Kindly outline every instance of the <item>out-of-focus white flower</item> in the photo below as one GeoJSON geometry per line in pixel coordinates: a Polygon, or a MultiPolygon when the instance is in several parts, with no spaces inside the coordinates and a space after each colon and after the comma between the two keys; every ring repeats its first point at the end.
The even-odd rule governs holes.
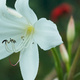
{"type": "Polygon", "coordinates": [[[62,59],[65,63],[69,62],[69,58],[68,53],[64,45],[65,44],[62,44],[59,46],[62,59]]]}
{"type": "Polygon", "coordinates": [[[55,80],[60,80],[58,78],[54,78],[56,79],[52,79],[55,80]]]}
{"type": "Polygon", "coordinates": [[[68,42],[72,42],[74,40],[75,34],[75,26],[73,17],[71,15],[71,17],[68,24],[67,34],[67,38],[68,42]]]}
{"type": "Polygon", "coordinates": [[[14,52],[16,52],[14,53],[20,52],[20,58],[19,60],[21,72],[24,80],[34,80],[36,76],[38,71],[39,61],[38,46],[36,45],[38,45],[44,50],[48,50],[52,48],[52,47],[56,47],[56,46],[61,44],[62,42],[61,36],[59,35],[56,25],[51,21],[44,18],[42,18],[38,20],[37,17],[33,11],[29,6],[29,0],[17,0],[15,4],[15,6],[16,10],[9,8],[6,6],[6,0],[0,0],[0,59],[2,59],[10,55],[14,52]]]}

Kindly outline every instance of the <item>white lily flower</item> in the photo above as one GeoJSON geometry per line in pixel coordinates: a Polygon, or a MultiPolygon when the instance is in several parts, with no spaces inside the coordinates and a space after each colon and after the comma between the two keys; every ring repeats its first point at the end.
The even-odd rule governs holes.
{"type": "Polygon", "coordinates": [[[15,4],[15,6],[16,10],[9,8],[6,6],[6,0],[0,0],[0,59],[2,59],[9,56],[10,55],[14,52],[16,53],[20,51],[20,58],[19,60],[21,72],[24,80],[34,80],[36,76],[38,71],[39,61],[38,46],[36,45],[38,45],[44,50],[48,50],[52,48],[52,47],[56,47],[56,46],[61,44],[62,42],[61,36],[60,36],[56,26],[53,22],[44,18],[42,18],[38,20],[37,17],[33,11],[29,6],[29,0],[17,0],[15,4]]]}

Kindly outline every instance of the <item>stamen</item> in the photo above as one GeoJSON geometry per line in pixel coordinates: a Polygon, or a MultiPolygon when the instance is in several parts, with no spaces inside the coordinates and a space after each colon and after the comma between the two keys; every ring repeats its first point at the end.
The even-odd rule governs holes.
{"type": "Polygon", "coordinates": [[[14,43],[10,43],[12,44],[12,49],[14,53],[16,49],[15,50],[15,46],[14,43]]]}
{"type": "Polygon", "coordinates": [[[8,52],[13,53],[15,51],[14,46],[14,44],[12,44],[17,42],[15,40],[10,38],[10,40],[9,41],[5,39],[5,40],[2,41],[3,44],[5,41],[5,48],[8,52]],[[8,46],[8,45],[11,41],[12,47],[12,51],[8,46]]]}
{"type": "Polygon", "coordinates": [[[6,42],[4,43],[8,42],[9,44],[8,39],[7,41],[6,39],[2,41],[2,43],[6,42]]]}
{"type": "Polygon", "coordinates": [[[24,36],[20,36],[22,37],[20,38],[24,40],[24,36]]]}
{"type": "Polygon", "coordinates": [[[10,42],[12,43],[16,43],[16,40],[10,38],[10,42]]]}
{"type": "Polygon", "coordinates": [[[9,61],[10,65],[15,66],[19,63],[20,59],[14,64],[12,64],[10,59],[9,57],[9,61]]]}
{"type": "Polygon", "coordinates": [[[26,38],[24,38],[24,39],[18,46],[16,49],[14,44],[16,41],[15,40],[10,38],[10,41],[6,40],[2,42],[4,43],[5,41],[5,49],[9,52],[11,53],[16,52],[16,53],[20,51],[24,48],[25,48],[26,45],[26,49],[28,47],[31,41],[28,40],[31,40],[32,35],[29,36],[28,34],[26,38]],[[8,42],[9,43],[11,44],[12,48],[11,50],[8,46],[8,42]],[[11,42],[12,43],[10,43],[10,42],[11,42]]]}
{"type": "MultiPolygon", "coordinates": [[[[17,45],[17,48],[15,48],[15,46],[16,40],[10,38],[10,40],[9,41],[7,40],[3,40],[2,43],[6,42],[5,43],[5,47],[7,51],[11,53],[16,52],[16,53],[20,51],[24,48],[26,47],[27,48],[31,42],[32,41],[30,41],[33,35],[34,29],[34,27],[33,26],[29,26],[27,29],[27,31],[25,35],[26,36],[21,36],[22,42],[21,40],[20,44],[17,45]],[[8,47],[9,42],[10,43],[12,47],[13,48],[8,47]]],[[[33,44],[34,44],[34,43],[33,42],[33,44]]]]}
{"type": "Polygon", "coordinates": [[[14,51],[17,52],[18,52],[22,50],[25,46],[26,45],[27,45],[26,48],[30,42],[31,41],[29,41],[32,36],[27,36],[23,42],[18,45],[19,47],[14,51]]]}
{"type": "Polygon", "coordinates": [[[8,52],[13,53],[13,49],[12,51],[7,45],[7,43],[5,43],[5,48],[8,52]]]}

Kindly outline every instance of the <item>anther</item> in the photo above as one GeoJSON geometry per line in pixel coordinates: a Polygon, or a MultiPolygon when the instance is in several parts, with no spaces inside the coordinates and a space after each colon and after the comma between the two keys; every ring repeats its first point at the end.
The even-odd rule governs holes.
{"type": "Polygon", "coordinates": [[[22,37],[20,38],[24,40],[24,36],[20,36],[22,37]]]}
{"type": "Polygon", "coordinates": [[[10,42],[12,43],[16,43],[16,40],[10,38],[10,42]]]}
{"type": "Polygon", "coordinates": [[[2,41],[3,44],[5,41],[5,43],[9,41],[5,39],[5,40],[2,41]]]}
{"type": "Polygon", "coordinates": [[[7,39],[6,39],[1,42],[4,43],[5,43],[5,49],[9,52],[13,53],[15,50],[14,42],[15,43],[17,42],[15,40],[10,38],[9,42],[7,39]],[[12,47],[12,48],[11,50],[9,46],[8,48],[8,44],[11,43],[12,47]]]}

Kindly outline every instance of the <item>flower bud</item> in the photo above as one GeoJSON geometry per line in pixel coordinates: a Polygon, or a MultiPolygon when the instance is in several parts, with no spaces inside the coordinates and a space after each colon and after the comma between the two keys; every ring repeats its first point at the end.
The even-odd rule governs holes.
{"type": "Polygon", "coordinates": [[[67,34],[67,38],[68,42],[72,42],[74,40],[75,34],[75,26],[73,17],[71,15],[71,17],[68,24],[67,34]]]}
{"type": "Polygon", "coordinates": [[[65,44],[62,44],[59,46],[62,59],[66,64],[69,60],[69,57],[66,49],[64,45],[65,44]]]}

